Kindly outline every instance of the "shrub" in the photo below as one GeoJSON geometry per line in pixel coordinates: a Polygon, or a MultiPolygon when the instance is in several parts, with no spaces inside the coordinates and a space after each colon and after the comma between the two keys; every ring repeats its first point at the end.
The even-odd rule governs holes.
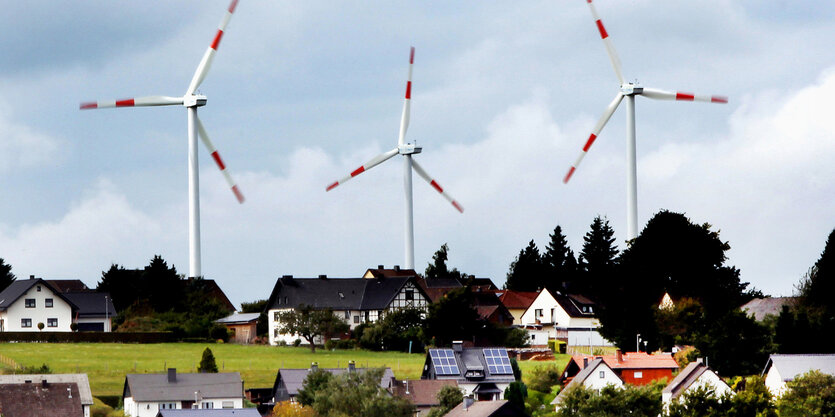
{"type": "Polygon", "coordinates": [[[293,341],[293,345],[296,347],[300,346],[301,342],[301,339],[296,339],[293,341]]]}
{"type": "Polygon", "coordinates": [[[528,387],[533,390],[545,393],[550,392],[552,387],[559,384],[560,372],[554,363],[550,363],[545,365],[536,367],[528,372],[528,387]]]}

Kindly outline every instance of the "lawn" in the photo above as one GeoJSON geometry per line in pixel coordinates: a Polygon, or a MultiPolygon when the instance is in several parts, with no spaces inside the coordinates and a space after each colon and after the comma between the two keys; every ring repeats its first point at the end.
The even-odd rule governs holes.
{"type": "MultiPolygon", "coordinates": [[[[176,343],[165,344],[56,343],[1,343],[0,348],[0,357],[8,358],[23,366],[39,366],[45,363],[56,373],[87,373],[94,396],[107,395],[121,395],[126,373],[161,373],[167,368],[177,368],[178,372],[196,372],[204,348],[211,347],[221,372],[240,372],[246,388],[263,387],[272,387],[278,368],[308,368],[313,361],[318,362],[320,367],[346,367],[349,360],[354,360],[358,367],[391,367],[398,379],[416,379],[420,378],[425,355],[394,352],[376,352],[357,350],[317,351],[314,355],[306,348],[226,344],[176,343]]],[[[546,362],[520,361],[520,368],[524,372],[546,362]]],[[[568,361],[569,355],[557,355],[556,365],[561,369],[568,361]]]]}

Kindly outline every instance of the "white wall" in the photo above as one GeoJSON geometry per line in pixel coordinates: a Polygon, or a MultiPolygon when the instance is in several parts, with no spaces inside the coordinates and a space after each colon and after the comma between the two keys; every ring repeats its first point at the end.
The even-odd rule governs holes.
{"type": "MultiPolygon", "coordinates": [[[[159,411],[160,404],[174,402],[176,409],[182,409],[182,403],[179,401],[170,401],[134,402],[132,397],[126,397],[123,405],[125,414],[131,417],[155,417],[159,411]]],[[[205,408],[207,402],[211,402],[214,409],[221,409],[224,401],[232,403],[232,408],[243,408],[243,399],[239,397],[237,398],[219,398],[201,399],[201,408],[205,408]]]]}
{"type": "Polygon", "coordinates": [[[38,323],[44,323],[44,332],[53,331],[70,332],[72,321],[72,310],[70,305],[50,290],[46,285],[38,284],[30,289],[10,306],[0,317],[3,321],[3,331],[24,331],[39,332],[38,323]],[[33,325],[29,328],[21,327],[21,318],[30,318],[33,325]],[[35,308],[25,308],[25,299],[35,299],[35,308]],[[58,322],[58,327],[47,327],[49,318],[56,318],[58,322]],[[46,298],[52,298],[54,307],[48,308],[44,306],[46,298]],[[41,287],[41,291],[37,291],[37,287],[41,287]]]}
{"type": "Polygon", "coordinates": [[[787,386],[779,372],[775,366],[771,366],[765,380],[765,384],[771,393],[775,398],[779,398],[786,392],[787,386]]]}
{"type": "MultiPolygon", "coordinates": [[[[733,390],[717,375],[713,371],[707,370],[681,394],[678,398],[680,398],[687,393],[700,388],[707,387],[714,390],[716,397],[721,397],[728,393],[734,395],[733,390]]],[[[663,405],[666,409],[672,401],[672,393],[662,393],[662,401],[663,405]]]]}
{"type": "Polygon", "coordinates": [[[536,324],[536,320],[538,319],[543,323],[552,323],[553,319],[550,312],[558,304],[551,294],[547,291],[541,291],[540,293],[529,307],[523,314],[521,318],[522,325],[531,325],[536,324]],[[542,317],[537,317],[535,313],[537,309],[542,309],[542,317]]]}
{"type": "MultiPolygon", "coordinates": [[[[602,337],[597,330],[584,329],[580,330],[568,330],[568,337],[567,346],[578,347],[591,345],[592,346],[614,346],[612,342],[602,337]]],[[[593,327],[596,329],[597,326],[593,327]]]]}
{"type": "Polygon", "coordinates": [[[599,364],[594,370],[586,379],[583,383],[585,387],[592,389],[599,390],[606,387],[608,385],[613,385],[617,387],[622,387],[623,383],[613,370],[604,364],[599,364]],[[600,376],[602,372],[603,377],[600,376]]]}

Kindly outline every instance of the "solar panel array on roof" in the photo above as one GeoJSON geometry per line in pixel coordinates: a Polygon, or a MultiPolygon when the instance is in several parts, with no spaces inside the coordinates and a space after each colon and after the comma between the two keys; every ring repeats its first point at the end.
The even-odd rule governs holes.
{"type": "Polygon", "coordinates": [[[430,349],[430,356],[437,375],[459,375],[460,371],[453,353],[452,349],[430,349]]]}
{"type": "Polygon", "coordinates": [[[513,372],[507,352],[507,350],[502,348],[492,348],[490,349],[483,349],[485,359],[490,373],[496,375],[509,374],[513,374],[513,372]]]}

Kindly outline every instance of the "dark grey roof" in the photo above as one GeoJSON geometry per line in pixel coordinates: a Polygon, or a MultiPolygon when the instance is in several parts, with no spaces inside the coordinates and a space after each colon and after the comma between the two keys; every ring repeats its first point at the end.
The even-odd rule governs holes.
{"type": "Polygon", "coordinates": [[[30,289],[36,285],[40,285],[47,288],[57,296],[67,302],[74,310],[78,308],[74,303],[65,297],[61,292],[56,289],[46,281],[40,278],[31,279],[16,280],[10,284],[7,288],[0,293],[0,311],[5,310],[21,297],[30,289]]]}
{"type": "Polygon", "coordinates": [[[329,308],[335,310],[381,310],[386,308],[405,284],[414,280],[414,277],[360,278],[296,278],[285,276],[277,280],[267,305],[267,310],[281,308],[295,308],[302,305],[306,305],[321,309],[329,308]]]}
{"type": "Polygon", "coordinates": [[[136,401],[194,401],[194,392],[199,391],[202,399],[223,398],[243,398],[243,386],[240,374],[236,372],[231,373],[176,373],[176,382],[168,383],[168,374],[127,374],[122,398],[131,397],[136,401]]]}
{"type": "Polygon", "coordinates": [[[79,317],[104,317],[106,314],[112,317],[117,314],[109,294],[110,293],[102,292],[84,291],[86,292],[68,292],[64,293],[65,297],[78,307],[78,313],[79,317]]]}
{"type": "Polygon", "coordinates": [[[32,382],[34,383],[13,384],[3,385],[0,391],[0,406],[3,416],[26,417],[61,416],[83,416],[83,408],[79,398],[78,387],[73,383],[57,383],[44,385],[32,382]]]}
{"type": "Polygon", "coordinates": [[[552,291],[548,290],[554,298],[566,312],[571,317],[594,317],[595,315],[594,308],[595,310],[596,305],[593,301],[584,296],[575,294],[564,294],[558,291],[552,291]],[[583,311],[585,306],[587,311],[583,311]]]}
{"type": "Polygon", "coordinates": [[[261,415],[256,408],[242,408],[240,409],[173,409],[159,410],[156,417],[261,417],[261,415]]]}
{"type": "Polygon", "coordinates": [[[783,306],[791,307],[796,303],[797,299],[796,297],[769,297],[765,298],[756,298],[750,301],[740,308],[746,313],[753,316],[757,321],[761,321],[768,315],[780,316],[783,306]]]}
{"type": "Polygon", "coordinates": [[[663,390],[662,392],[671,394],[671,398],[676,398],[689,388],[704,372],[708,371],[707,366],[699,361],[693,361],[686,366],[663,390]]]}
{"type": "Polygon", "coordinates": [[[468,347],[458,351],[453,351],[456,363],[458,366],[459,374],[453,375],[437,375],[434,369],[434,365],[431,359],[429,350],[426,354],[425,364],[421,379],[452,379],[456,380],[460,383],[472,382],[485,383],[507,383],[515,381],[514,374],[497,374],[495,375],[491,373],[484,357],[483,349],[489,349],[489,347],[468,347]],[[470,376],[467,375],[469,370],[470,376]]]}
{"type": "Polygon", "coordinates": [[[235,313],[223,318],[215,320],[215,322],[225,324],[239,324],[248,323],[257,320],[261,313],[235,313]]]}
{"type": "Polygon", "coordinates": [[[93,405],[93,398],[91,391],[87,374],[11,374],[9,375],[0,375],[0,385],[13,384],[22,384],[28,381],[31,383],[41,383],[44,379],[49,383],[72,383],[76,384],[79,394],[81,404],[86,405],[93,405]]]}
{"type": "Polygon", "coordinates": [[[767,374],[772,366],[776,367],[783,381],[791,381],[797,376],[813,370],[818,370],[824,374],[835,375],[835,354],[771,354],[762,375],[767,374]]]}
{"type": "MultiPolygon", "coordinates": [[[[276,402],[285,401],[296,396],[302,387],[307,376],[311,369],[280,369],[277,373],[276,379],[274,385],[274,398],[276,402]]],[[[390,388],[395,376],[390,368],[385,368],[381,378],[380,387],[386,389],[390,388]]],[[[335,375],[343,374],[349,370],[346,368],[318,368],[335,375]]],[[[356,368],[356,372],[364,372],[371,368],[356,368]]]]}
{"type": "Polygon", "coordinates": [[[52,280],[45,280],[50,284],[56,289],[61,292],[71,292],[88,291],[92,290],[82,281],[77,279],[50,279],[52,280]]]}
{"type": "Polygon", "coordinates": [[[427,288],[457,288],[463,286],[457,279],[451,278],[427,278],[423,281],[425,281],[427,288]]]}

